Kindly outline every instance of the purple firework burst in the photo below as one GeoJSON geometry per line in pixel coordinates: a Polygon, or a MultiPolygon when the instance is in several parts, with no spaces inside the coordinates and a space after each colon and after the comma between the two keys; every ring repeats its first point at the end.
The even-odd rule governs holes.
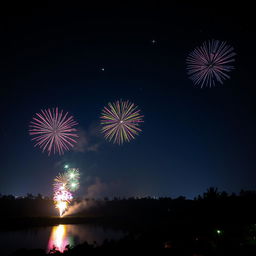
{"type": "Polygon", "coordinates": [[[237,55],[233,52],[234,48],[226,44],[226,42],[222,42],[217,40],[210,40],[203,43],[202,46],[195,48],[188,56],[186,61],[189,78],[192,80],[195,85],[200,85],[200,87],[206,86],[210,87],[215,86],[217,82],[223,84],[223,81],[231,77],[227,74],[234,69],[234,66],[230,64],[235,61],[234,56],[237,55]]]}
{"type": "Polygon", "coordinates": [[[34,119],[30,122],[29,131],[30,136],[35,136],[31,139],[36,142],[35,147],[37,146],[41,148],[43,152],[48,150],[48,155],[50,155],[52,151],[55,155],[55,153],[59,153],[60,155],[64,154],[64,150],[68,150],[78,141],[74,140],[79,136],[76,134],[77,130],[72,127],[78,124],[75,120],[74,122],[73,116],[69,116],[67,111],[64,115],[63,110],[59,111],[58,112],[58,108],[52,108],[54,109],[41,110],[41,113],[37,113],[33,118],[34,119]]]}
{"type": "Polygon", "coordinates": [[[64,189],[62,190],[56,191],[54,194],[53,200],[56,201],[65,201],[70,202],[73,198],[72,194],[68,191],[64,189]]]}

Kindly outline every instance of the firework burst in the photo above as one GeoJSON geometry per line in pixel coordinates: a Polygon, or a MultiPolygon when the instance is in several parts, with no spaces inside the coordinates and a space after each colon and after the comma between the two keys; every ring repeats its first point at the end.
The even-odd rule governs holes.
{"type": "Polygon", "coordinates": [[[53,198],[55,202],[56,201],[65,201],[69,203],[70,203],[73,198],[72,194],[68,191],[65,189],[61,189],[63,190],[56,191],[53,198]]]}
{"type": "Polygon", "coordinates": [[[54,192],[53,199],[55,203],[55,207],[59,209],[59,211],[60,217],[68,207],[68,204],[72,201],[73,197],[72,193],[69,191],[74,191],[78,189],[79,185],[79,178],[80,176],[79,169],[73,168],[68,168],[65,173],[59,174],[54,180],[53,186],[54,190],[54,192]]]}
{"type": "Polygon", "coordinates": [[[66,175],[67,175],[68,179],[69,182],[67,183],[68,187],[69,190],[72,191],[76,191],[79,187],[79,182],[80,174],[78,169],[74,168],[69,168],[66,175]]]}
{"type": "Polygon", "coordinates": [[[67,173],[60,173],[54,180],[54,184],[53,184],[55,192],[56,191],[58,191],[66,189],[67,184],[68,182],[68,178],[67,173]]]}
{"type": "Polygon", "coordinates": [[[113,103],[109,103],[102,111],[101,117],[101,123],[102,127],[101,131],[106,139],[114,142],[112,143],[123,144],[124,142],[128,142],[133,139],[141,132],[140,125],[143,121],[142,119],[143,117],[140,113],[140,111],[135,104],[128,101],[117,100],[117,101],[113,103]]]}
{"type": "Polygon", "coordinates": [[[75,133],[78,131],[74,128],[78,123],[74,121],[73,116],[69,116],[67,111],[64,115],[63,110],[59,111],[58,108],[54,108],[51,110],[49,109],[41,110],[41,113],[36,113],[33,119],[30,123],[29,130],[29,135],[33,136],[32,141],[35,141],[35,147],[40,147],[44,153],[44,150],[48,151],[48,156],[52,153],[59,153],[60,155],[64,154],[64,151],[69,150],[78,141],[74,140],[79,136],[75,133]]]}
{"type": "Polygon", "coordinates": [[[232,71],[234,67],[231,63],[235,61],[234,56],[237,55],[233,52],[234,48],[226,44],[226,42],[222,42],[217,40],[211,40],[203,43],[202,46],[195,48],[188,56],[186,61],[189,78],[192,80],[195,85],[199,85],[201,88],[205,86],[211,87],[216,85],[217,82],[223,84],[223,81],[231,77],[227,74],[232,71]]]}
{"type": "Polygon", "coordinates": [[[66,176],[71,180],[78,180],[80,177],[79,169],[75,168],[69,168],[67,171],[66,176]]]}

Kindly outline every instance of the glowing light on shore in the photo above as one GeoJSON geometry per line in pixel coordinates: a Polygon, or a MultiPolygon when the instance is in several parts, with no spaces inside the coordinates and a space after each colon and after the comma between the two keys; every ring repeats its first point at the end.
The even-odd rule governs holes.
{"type": "Polygon", "coordinates": [[[59,213],[61,217],[62,215],[66,209],[67,207],[67,202],[63,201],[61,201],[56,204],[56,208],[60,209],[59,210],[59,213]]]}

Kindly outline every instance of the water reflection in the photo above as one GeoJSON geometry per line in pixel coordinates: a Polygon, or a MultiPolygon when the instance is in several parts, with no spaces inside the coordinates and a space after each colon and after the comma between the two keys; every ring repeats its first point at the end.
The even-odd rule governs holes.
{"type": "Polygon", "coordinates": [[[86,240],[89,244],[93,244],[95,241],[98,245],[102,244],[105,239],[114,240],[118,240],[123,237],[126,233],[120,230],[114,230],[110,228],[106,228],[102,226],[94,224],[90,224],[70,224],[53,226],[41,227],[36,227],[24,229],[12,230],[0,230],[0,241],[1,255],[8,255],[12,253],[21,248],[33,249],[37,249],[39,248],[44,249],[48,252],[53,249],[54,245],[56,247],[61,251],[65,250],[66,245],[74,246],[85,242],[86,240]]]}
{"type": "Polygon", "coordinates": [[[54,248],[61,252],[65,251],[67,244],[70,247],[74,246],[74,245],[82,243],[86,241],[91,244],[93,243],[100,244],[102,243],[104,239],[108,238],[109,239],[120,239],[124,234],[123,232],[114,230],[105,229],[99,226],[81,225],[60,225],[52,227],[51,232],[48,243],[47,250],[48,252],[54,248]]]}
{"type": "Polygon", "coordinates": [[[73,246],[71,237],[67,231],[67,226],[65,225],[57,225],[59,226],[54,226],[52,229],[48,244],[48,251],[49,251],[54,248],[59,251],[62,252],[64,251],[67,245],[73,246]]]}

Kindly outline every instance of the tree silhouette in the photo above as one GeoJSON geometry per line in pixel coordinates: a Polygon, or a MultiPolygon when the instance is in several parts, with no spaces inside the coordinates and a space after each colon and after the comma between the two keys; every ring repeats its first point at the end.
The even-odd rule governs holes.
{"type": "Polygon", "coordinates": [[[203,199],[208,200],[215,200],[219,198],[220,197],[220,193],[219,193],[217,188],[215,187],[211,187],[206,190],[208,191],[203,194],[203,199]]]}

